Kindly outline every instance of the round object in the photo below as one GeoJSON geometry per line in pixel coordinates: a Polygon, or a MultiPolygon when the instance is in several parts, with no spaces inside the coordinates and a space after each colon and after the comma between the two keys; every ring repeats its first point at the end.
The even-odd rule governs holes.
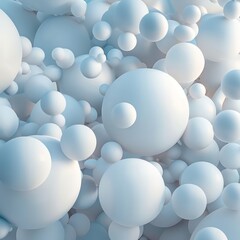
{"type": "Polygon", "coordinates": [[[49,152],[45,145],[37,139],[30,137],[18,137],[20,138],[15,138],[6,143],[1,149],[2,156],[5,156],[0,163],[1,168],[0,173],[0,178],[3,183],[7,186],[14,190],[21,191],[29,191],[34,189],[40,186],[48,177],[50,173],[51,169],[51,157],[49,152]]]}
{"type": "Polygon", "coordinates": [[[188,123],[187,127],[182,137],[182,139],[185,145],[189,148],[195,150],[200,150],[210,145],[213,140],[214,136],[213,128],[211,123],[206,119],[199,117],[194,117],[196,118],[191,118],[188,123]]]}
{"type": "Polygon", "coordinates": [[[224,5],[224,7],[223,12],[225,17],[229,19],[238,19],[240,15],[240,3],[237,1],[230,1],[224,5]]]}
{"type": "Polygon", "coordinates": [[[216,117],[213,123],[214,132],[216,137],[223,142],[234,142],[240,139],[240,113],[237,112],[233,110],[223,110],[225,111],[221,111],[216,117]]]}
{"type": "Polygon", "coordinates": [[[180,186],[173,192],[171,201],[172,203],[173,208],[176,214],[180,217],[184,219],[191,220],[195,219],[201,216],[205,210],[207,205],[207,200],[205,194],[201,188],[196,185],[190,184],[184,184],[180,186]]]}
{"type": "Polygon", "coordinates": [[[228,239],[224,233],[224,232],[217,228],[213,227],[206,227],[198,231],[193,240],[228,240],[228,239]]]}
{"type": "Polygon", "coordinates": [[[198,47],[193,44],[189,43],[180,43],[175,45],[167,52],[167,53],[165,61],[165,64],[167,72],[172,76],[182,85],[188,84],[194,81],[199,77],[202,72],[204,68],[205,62],[204,57],[201,51],[198,47]],[[181,61],[178,60],[181,59],[181,61]],[[191,66],[191,68],[188,67],[191,66]]]}
{"type": "Polygon", "coordinates": [[[62,131],[60,127],[57,125],[53,123],[45,123],[47,124],[43,124],[38,130],[37,133],[40,135],[44,135],[54,137],[60,140],[62,135],[62,131]]]}
{"type": "Polygon", "coordinates": [[[200,83],[195,83],[190,87],[189,92],[190,96],[194,99],[199,99],[204,97],[206,93],[206,89],[204,85],[200,83]]]}
{"type": "Polygon", "coordinates": [[[1,107],[0,105],[0,139],[7,140],[11,138],[16,132],[18,128],[19,124],[19,120],[16,114],[13,109],[7,106],[2,105],[1,107]]]}
{"type": "Polygon", "coordinates": [[[119,36],[117,42],[118,40],[118,45],[121,50],[126,51],[130,51],[134,49],[136,47],[137,43],[137,39],[135,35],[133,33],[129,32],[124,32],[126,33],[121,33],[119,36]]]}
{"type": "Polygon", "coordinates": [[[157,12],[151,12],[147,14],[141,19],[140,26],[139,25],[141,35],[148,40],[152,42],[156,42],[159,41],[165,37],[168,31],[168,22],[166,18],[161,13],[157,12]]]}
{"type": "Polygon", "coordinates": [[[115,142],[107,142],[102,146],[101,153],[101,157],[106,161],[110,163],[113,163],[118,161],[122,159],[123,154],[123,150],[120,144],[119,144],[115,142]]]}
{"type": "Polygon", "coordinates": [[[223,92],[226,96],[227,97],[234,100],[240,100],[240,70],[233,70],[229,72],[224,76],[224,77],[221,83],[221,88],[223,92]]]}
{"type": "Polygon", "coordinates": [[[222,199],[226,207],[234,211],[239,211],[240,209],[240,184],[238,183],[231,183],[225,187],[222,193],[222,199]]]}
{"type": "Polygon", "coordinates": [[[179,180],[182,173],[185,169],[187,166],[187,165],[184,161],[180,160],[174,160],[170,165],[168,168],[168,169],[170,173],[176,182],[177,181],[179,180]]]}
{"type": "Polygon", "coordinates": [[[101,74],[102,70],[102,64],[97,61],[96,60],[95,58],[91,57],[86,57],[82,62],[80,68],[83,75],[87,78],[95,78],[99,76],[101,74]]]}
{"type": "Polygon", "coordinates": [[[188,120],[188,102],[185,93],[178,83],[171,77],[167,74],[155,69],[136,69],[138,70],[131,71],[122,75],[110,85],[108,90],[104,98],[102,109],[102,118],[104,126],[107,132],[112,139],[120,144],[127,151],[145,156],[150,156],[158,154],[167,150],[173,146],[179,139],[182,135],[186,127],[188,120]],[[137,115],[136,121],[131,127],[123,129],[116,126],[112,119],[112,112],[115,106],[121,102],[126,102],[130,104],[136,109],[137,115]],[[170,103],[177,100],[177,105],[170,103]]]}
{"type": "Polygon", "coordinates": [[[101,41],[105,41],[109,39],[112,33],[111,25],[108,23],[104,21],[102,21],[95,23],[95,25],[93,27],[92,31],[93,35],[97,40],[101,41]]]}
{"type": "Polygon", "coordinates": [[[75,230],[78,237],[80,237],[86,235],[90,229],[90,221],[88,217],[84,214],[80,213],[76,213],[71,216],[69,220],[69,224],[73,226],[75,230]]]}
{"type": "Polygon", "coordinates": [[[72,225],[68,224],[64,227],[65,232],[65,236],[64,240],[76,240],[77,236],[76,232],[72,225]]]}
{"type": "Polygon", "coordinates": [[[1,38],[0,43],[0,50],[1,54],[0,63],[1,61],[0,68],[1,75],[0,78],[0,93],[7,89],[15,78],[21,67],[22,59],[22,49],[20,37],[18,32],[15,26],[10,18],[1,10],[0,11],[0,17],[1,21],[0,30],[0,34],[1,38]]]}
{"type": "Polygon", "coordinates": [[[219,159],[220,157],[220,162],[225,168],[232,169],[236,169],[240,168],[240,145],[236,143],[228,143],[220,150],[220,154],[219,159]]]}
{"type": "Polygon", "coordinates": [[[99,187],[99,200],[104,211],[114,222],[127,227],[139,226],[147,223],[154,219],[160,212],[163,206],[165,198],[164,196],[165,188],[162,177],[158,170],[152,164],[140,159],[129,158],[120,161],[110,166],[106,171],[101,179],[99,187]],[[132,206],[138,206],[136,208],[132,206]]]}
{"type": "Polygon", "coordinates": [[[67,157],[73,160],[81,161],[86,159],[91,156],[94,151],[96,147],[96,138],[94,133],[89,127],[82,125],[73,125],[63,131],[63,133],[60,144],[63,152],[67,157]]]}
{"type": "Polygon", "coordinates": [[[60,92],[56,91],[51,91],[44,95],[40,102],[42,110],[47,114],[50,115],[57,115],[62,113],[65,109],[66,105],[66,101],[64,97],[60,92]]]}
{"type": "Polygon", "coordinates": [[[180,178],[180,184],[193,184],[199,186],[204,192],[207,198],[207,203],[210,203],[216,200],[220,195],[223,189],[224,184],[222,175],[220,171],[217,167],[210,163],[206,162],[197,162],[190,165],[186,168],[185,169],[180,178]]]}
{"type": "Polygon", "coordinates": [[[188,24],[193,24],[198,22],[201,18],[201,11],[199,7],[195,5],[187,5],[183,10],[182,17],[185,23],[188,24]]]}
{"type": "Polygon", "coordinates": [[[189,42],[193,40],[195,38],[196,34],[193,28],[189,26],[185,25],[179,25],[175,28],[174,33],[174,35],[176,39],[180,42],[189,42]]]}

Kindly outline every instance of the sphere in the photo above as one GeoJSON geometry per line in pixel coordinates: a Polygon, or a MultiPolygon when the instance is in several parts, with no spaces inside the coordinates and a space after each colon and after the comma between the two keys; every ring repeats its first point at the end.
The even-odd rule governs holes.
{"type": "Polygon", "coordinates": [[[56,91],[51,91],[44,95],[40,102],[42,110],[47,114],[50,115],[57,115],[62,113],[65,109],[66,105],[66,101],[64,97],[60,92],[56,91]]]}
{"type": "Polygon", "coordinates": [[[49,64],[54,62],[51,58],[51,54],[53,50],[58,47],[69,49],[73,52],[75,56],[79,56],[88,52],[90,48],[90,38],[88,33],[84,25],[79,23],[75,21],[73,17],[69,16],[60,16],[58,17],[51,17],[46,19],[40,26],[35,36],[34,42],[34,46],[42,48],[46,54],[45,63],[49,64]]]}
{"type": "Polygon", "coordinates": [[[200,83],[194,83],[189,89],[189,93],[192,98],[195,99],[203,98],[204,97],[206,93],[206,89],[204,85],[200,83]]]}
{"type": "Polygon", "coordinates": [[[147,14],[141,19],[140,26],[139,25],[141,35],[151,42],[155,42],[159,41],[165,37],[168,31],[168,22],[166,18],[161,13],[155,12],[151,12],[147,14]]]}
{"type": "Polygon", "coordinates": [[[223,110],[225,111],[221,111],[216,117],[213,123],[214,132],[216,137],[223,142],[232,142],[236,141],[240,139],[240,113],[237,112],[233,110],[223,110]]]}
{"type": "Polygon", "coordinates": [[[221,88],[223,92],[226,96],[227,97],[234,100],[240,100],[240,70],[233,70],[229,72],[228,72],[224,77],[221,83],[221,88]]]}
{"type": "Polygon", "coordinates": [[[107,132],[112,139],[120,144],[125,149],[130,152],[146,156],[150,156],[158,154],[167,150],[173,146],[179,139],[182,135],[186,127],[188,119],[188,104],[185,93],[177,82],[167,74],[155,69],[138,69],[124,74],[121,76],[111,84],[103,100],[102,113],[102,118],[104,126],[107,132]],[[135,122],[131,127],[123,129],[116,126],[112,119],[112,112],[115,106],[121,102],[126,102],[130,104],[135,108],[137,117],[135,122]],[[175,101],[178,103],[170,106],[170,102],[175,101]]]}
{"type": "Polygon", "coordinates": [[[201,18],[201,11],[198,6],[194,5],[187,5],[183,10],[182,17],[185,23],[189,24],[193,24],[198,22],[201,18]]]}
{"type": "Polygon", "coordinates": [[[66,224],[64,228],[65,232],[65,236],[64,240],[76,240],[77,234],[76,236],[76,232],[72,225],[68,224],[67,225],[66,224]]]}
{"type": "Polygon", "coordinates": [[[220,154],[219,159],[220,157],[220,162],[225,168],[232,169],[236,169],[240,168],[240,145],[236,143],[228,143],[220,150],[220,154]]]}
{"type": "MultiPolygon", "coordinates": [[[[81,185],[81,173],[78,162],[70,160],[63,155],[61,151],[60,145],[58,140],[50,137],[42,136],[36,136],[35,138],[41,141],[47,148],[51,156],[51,170],[47,179],[38,187],[30,191],[16,191],[6,186],[0,181],[0,192],[2,197],[0,199],[0,209],[1,215],[10,222],[22,229],[38,229],[43,228],[63,217],[72,207],[79,193],[81,185]],[[44,196],[47,196],[46,201],[43,201],[44,196]]],[[[30,151],[29,146],[27,147],[30,151]]]]}
{"type": "Polygon", "coordinates": [[[194,40],[194,39],[196,35],[196,33],[192,27],[185,25],[179,25],[175,28],[174,33],[174,35],[176,39],[180,42],[189,42],[193,40],[194,40]]]}
{"type": "Polygon", "coordinates": [[[111,240],[115,240],[130,239],[138,239],[139,237],[140,232],[140,228],[138,226],[134,227],[125,227],[118,224],[114,222],[112,222],[109,227],[108,233],[111,240]]]}
{"type": "Polygon", "coordinates": [[[38,135],[44,135],[56,138],[60,140],[62,135],[62,131],[60,127],[57,125],[53,123],[45,123],[47,124],[43,124],[38,130],[38,132],[37,130],[38,135]]]}
{"type": "Polygon", "coordinates": [[[62,136],[60,144],[63,152],[67,157],[73,160],[81,161],[86,159],[91,156],[94,151],[96,147],[96,138],[94,132],[88,127],[84,125],[73,125],[68,128],[64,130],[62,136]]]}
{"type": "Polygon", "coordinates": [[[226,207],[234,211],[239,211],[240,209],[240,184],[238,183],[231,183],[225,187],[222,193],[222,199],[226,207]]]}
{"type": "Polygon", "coordinates": [[[76,213],[71,216],[69,220],[69,224],[73,226],[76,232],[78,237],[80,237],[86,235],[90,229],[90,221],[88,217],[84,214],[80,213],[76,213]]]}
{"type": "Polygon", "coordinates": [[[58,221],[51,224],[44,228],[33,230],[27,230],[18,228],[16,235],[16,240],[43,240],[41,239],[50,240],[64,240],[64,229],[62,225],[59,221],[58,221]]]}
{"type": "Polygon", "coordinates": [[[178,181],[182,173],[185,169],[187,166],[187,165],[184,161],[180,160],[174,160],[170,165],[168,168],[168,169],[170,173],[176,182],[177,181],[178,181]]]}
{"type": "Polygon", "coordinates": [[[237,30],[240,26],[240,22],[237,20],[227,20],[224,16],[218,15],[214,15],[212,16],[204,16],[200,22],[199,28],[199,32],[196,38],[197,45],[202,51],[206,59],[217,62],[232,58],[237,57],[240,51],[240,32],[237,30]]]}
{"type": "Polygon", "coordinates": [[[20,138],[15,138],[6,143],[1,149],[1,153],[4,157],[0,163],[1,168],[0,173],[0,178],[3,183],[4,184],[14,190],[21,191],[29,191],[34,189],[38,187],[46,180],[50,173],[51,169],[51,157],[49,152],[45,145],[37,139],[30,137],[18,137],[20,138]]]}
{"type": "Polygon", "coordinates": [[[207,205],[207,200],[205,194],[201,188],[196,185],[192,184],[184,184],[180,186],[173,192],[171,202],[172,200],[172,205],[174,210],[178,216],[184,219],[191,220],[195,219],[201,216],[205,210],[207,205]]]}
{"type": "Polygon", "coordinates": [[[182,139],[185,145],[189,148],[195,150],[200,150],[210,145],[213,140],[214,136],[213,128],[211,123],[206,119],[199,117],[194,117],[196,118],[191,118],[188,123],[187,127],[182,137],[182,139]]]}
{"type": "Polygon", "coordinates": [[[93,35],[97,40],[101,41],[105,41],[110,38],[110,37],[112,33],[111,25],[108,23],[104,21],[100,21],[96,23],[95,24],[93,27],[92,31],[93,35]]]}
{"type": "Polygon", "coordinates": [[[1,24],[0,33],[1,37],[0,44],[1,59],[0,70],[1,74],[0,79],[0,93],[7,89],[15,78],[20,69],[22,60],[22,49],[20,37],[18,32],[15,26],[10,18],[1,10],[0,13],[1,24]]]}
{"type": "Polygon", "coordinates": [[[197,162],[190,165],[186,168],[185,169],[180,178],[180,184],[193,184],[198,186],[203,190],[205,194],[207,199],[207,203],[210,203],[216,200],[220,195],[223,189],[224,184],[222,175],[220,171],[217,167],[210,163],[206,162],[197,162]]]}
{"type": "Polygon", "coordinates": [[[213,227],[206,227],[197,232],[196,236],[195,236],[194,240],[216,240],[214,239],[219,240],[228,240],[228,239],[225,234],[224,232],[217,228],[213,227]]]}
{"type": "Polygon", "coordinates": [[[87,78],[95,78],[99,76],[101,74],[102,70],[102,64],[97,61],[96,60],[95,58],[91,57],[86,57],[81,63],[81,64],[80,68],[83,75],[87,78]]]}
{"type": "Polygon", "coordinates": [[[199,77],[202,72],[203,71],[205,62],[204,57],[200,49],[196,46],[190,43],[181,43],[174,45],[167,53],[165,61],[165,64],[167,72],[173,77],[182,85],[188,84],[194,81],[199,77]],[[181,59],[181,61],[178,60],[181,59]],[[191,66],[191,68],[188,67],[191,66]]]}
{"type": "Polygon", "coordinates": [[[133,33],[129,32],[124,32],[126,33],[121,33],[119,36],[117,42],[118,40],[118,45],[121,50],[126,51],[130,51],[134,49],[136,47],[137,43],[137,39],[135,35],[133,33]]]}
{"type": "Polygon", "coordinates": [[[99,199],[104,212],[115,222],[123,226],[128,227],[140,226],[149,222],[155,218],[160,212],[164,203],[164,198],[165,186],[161,175],[157,169],[152,164],[140,159],[129,158],[120,161],[110,166],[106,171],[101,179],[99,187],[99,199]],[[137,208],[132,207],[137,205],[137,208]]]}
{"type": "Polygon", "coordinates": [[[123,150],[120,144],[119,144],[115,142],[107,142],[102,146],[101,153],[101,157],[106,161],[110,163],[113,163],[118,161],[122,159],[123,154],[123,150]]]}
{"type": "Polygon", "coordinates": [[[228,184],[235,183],[239,182],[240,178],[239,173],[237,169],[224,169],[221,171],[224,181],[224,186],[227,186],[228,184]]]}
{"type": "Polygon", "coordinates": [[[0,139],[7,140],[11,138],[16,132],[18,128],[19,124],[19,120],[16,114],[12,108],[2,105],[4,106],[0,106],[0,139]]]}
{"type": "Polygon", "coordinates": [[[238,19],[240,15],[240,3],[236,1],[230,1],[224,5],[224,7],[223,12],[225,17],[229,19],[238,19]]]}

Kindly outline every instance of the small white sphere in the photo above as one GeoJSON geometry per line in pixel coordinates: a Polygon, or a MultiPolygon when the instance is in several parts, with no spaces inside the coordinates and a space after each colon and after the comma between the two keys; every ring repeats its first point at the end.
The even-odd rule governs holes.
{"type": "Polygon", "coordinates": [[[135,35],[134,34],[129,32],[124,32],[126,33],[121,33],[119,36],[117,42],[118,40],[118,45],[121,50],[126,51],[130,51],[134,49],[136,47],[137,43],[137,39],[135,35]]]}
{"type": "Polygon", "coordinates": [[[206,89],[204,85],[200,83],[194,83],[189,89],[189,93],[192,98],[194,99],[198,99],[204,97],[206,93],[206,89]]]}
{"type": "Polygon", "coordinates": [[[224,188],[224,189],[222,193],[222,199],[227,208],[228,208],[235,211],[239,211],[240,209],[240,184],[238,183],[232,183],[228,185],[224,188]]]}
{"type": "Polygon", "coordinates": [[[31,53],[32,49],[32,45],[31,41],[26,37],[22,36],[19,38],[21,39],[22,49],[22,56],[23,58],[27,56],[31,53]]]}
{"type": "Polygon", "coordinates": [[[19,126],[19,120],[16,114],[13,109],[7,106],[2,105],[1,107],[0,105],[0,139],[7,140],[11,138],[16,132],[19,126]]]}
{"type": "Polygon", "coordinates": [[[87,3],[83,0],[77,0],[79,1],[74,1],[71,6],[71,11],[74,16],[80,18],[84,18],[86,11],[87,7],[87,3]]]}
{"type": "Polygon", "coordinates": [[[217,167],[210,163],[206,162],[197,162],[190,165],[186,168],[185,169],[180,178],[180,184],[194,184],[200,187],[204,192],[207,198],[207,202],[210,203],[216,200],[221,194],[223,189],[224,183],[222,175],[220,171],[217,167]]]}
{"type": "Polygon", "coordinates": [[[49,92],[43,96],[40,102],[42,110],[47,114],[50,115],[57,115],[62,113],[65,109],[66,105],[66,101],[64,95],[57,91],[51,91],[49,92]]]}
{"type": "Polygon", "coordinates": [[[206,119],[199,117],[194,117],[196,118],[191,118],[188,123],[187,127],[183,135],[182,139],[185,145],[189,148],[195,150],[200,150],[210,145],[213,140],[214,136],[213,128],[211,123],[206,119]]]}
{"type": "Polygon", "coordinates": [[[223,142],[234,142],[240,139],[240,113],[237,112],[233,110],[225,110],[221,112],[216,116],[216,117],[213,124],[214,132],[216,137],[223,142]]]}
{"type": "Polygon", "coordinates": [[[156,42],[159,41],[165,37],[168,31],[168,22],[164,15],[158,12],[151,12],[147,14],[141,19],[140,26],[139,25],[141,35],[148,40],[152,42],[156,42]]]}
{"type": "Polygon", "coordinates": [[[51,118],[52,123],[56,124],[61,128],[63,128],[64,127],[66,123],[66,119],[64,115],[63,114],[59,114],[54,116],[51,118]]]}
{"type": "Polygon", "coordinates": [[[123,154],[123,150],[120,144],[119,144],[115,142],[108,142],[104,144],[101,150],[101,157],[106,161],[110,163],[113,163],[118,161],[122,159],[123,154]]]}
{"type": "Polygon", "coordinates": [[[138,226],[129,228],[130,227],[125,227],[118,224],[114,222],[112,222],[109,227],[108,233],[111,240],[117,240],[130,239],[134,240],[139,238],[140,232],[140,228],[138,226]]]}
{"type": "Polygon", "coordinates": [[[240,15],[240,2],[238,1],[230,0],[232,1],[230,1],[224,5],[224,7],[223,12],[225,17],[229,19],[238,19],[240,15]]]}
{"type": "Polygon", "coordinates": [[[48,77],[50,79],[51,79],[52,82],[56,82],[60,80],[62,75],[62,73],[61,69],[57,66],[53,65],[51,65],[47,66],[44,70],[44,75],[48,77]]]}
{"type": "Polygon", "coordinates": [[[50,173],[51,167],[51,157],[49,152],[47,148],[43,143],[36,139],[31,137],[18,137],[20,138],[15,138],[4,144],[1,150],[1,156],[5,156],[1,159],[0,168],[0,178],[2,182],[12,189],[19,191],[29,191],[34,189],[41,185],[48,177],[50,173]]]}
{"type": "Polygon", "coordinates": [[[81,63],[80,68],[83,75],[87,78],[94,78],[98,77],[101,73],[103,69],[102,68],[102,64],[98,62],[95,58],[91,57],[86,57],[81,63]]]}
{"type": "Polygon", "coordinates": [[[220,161],[220,162],[225,168],[232,169],[236,169],[240,168],[240,145],[236,143],[229,143],[223,147],[220,151],[220,157],[219,155],[220,161]]]}
{"type": "Polygon", "coordinates": [[[64,228],[65,232],[65,236],[64,240],[76,240],[77,235],[75,230],[73,226],[69,224],[67,224],[64,228]]]}
{"type": "Polygon", "coordinates": [[[206,227],[204,228],[203,228],[198,231],[193,239],[194,240],[228,240],[224,232],[217,228],[213,227],[206,227]]]}
{"type": "Polygon", "coordinates": [[[96,138],[94,133],[89,127],[82,125],[73,125],[63,131],[63,133],[60,144],[63,152],[68,158],[75,160],[81,161],[86,159],[91,156],[94,151],[96,147],[96,138]]]}
{"type": "Polygon", "coordinates": [[[9,87],[5,90],[6,93],[11,96],[15,95],[18,91],[18,85],[14,80],[9,87]]]}
{"type": "Polygon", "coordinates": [[[113,107],[111,115],[111,119],[116,127],[123,129],[129,128],[135,123],[137,116],[137,114],[136,110],[132,104],[125,102],[123,102],[118,104],[113,107]]]}
{"type": "Polygon", "coordinates": [[[60,127],[56,124],[52,123],[48,123],[44,124],[39,128],[37,133],[39,134],[37,135],[44,135],[56,138],[60,140],[62,135],[62,131],[60,127]]]}
{"type": "Polygon", "coordinates": [[[77,214],[72,215],[69,220],[69,224],[73,226],[76,232],[78,237],[80,237],[86,235],[90,229],[90,221],[88,217],[84,214],[80,213],[75,213],[77,214]]]}
{"type": "Polygon", "coordinates": [[[231,183],[238,183],[240,179],[240,177],[239,173],[237,169],[224,169],[221,171],[224,181],[224,186],[226,186],[231,183]]]}
{"type": "Polygon", "coordinates": [[[174,31],[174,35],[176,39],[180,42],[189,42],[193,40],[195,38],[196,34],[194,30],[194,29],[189,26],[185,25],[178,25],[175,29],[174,31]]]}
{"type": "Polygon", "coordinates": [[[89,56],[90,56],[96,59],[98,55],[103,54],[104,54],[104,50],[100,47],[99,46],[96,46],[92,47],[89,51],[89,56]]]}
{"type": "Polygon", "coordinates": [[[181,175],[187,166],[188,166],[184,161],[180,160],[174,160],[170,165],[168,168],[168,170],[176,182],[177,181],[178,181],[181,175]]]}
{"type": "Polygon", "coordinates": [[[112,33],[111,25],[108,23],[104,21],[102,21],[95,23],[95,25],[93,27],[92,31],[93,35],[97,40],[101,41],[105,41],[109,39],[112,33]]]}
{"type": "Polygon", "coordinates": [[[173,208],[176,214],[180,217],[184,219],[191,220],[195,219],[201,216],[204,212],[206,208],[207,204],[207,200],[205,194],[201,188],[196,185],[190,184],[184,184],[180,186],[173,192],[171,201],[172,203],[173,208]]]}
{"type": "Polygon", "coordinates": [[[228,72],[224,77],[221,83],[221,88],[224,94],[229,98],[235,100],[240,100],[240,70],[233,70],[229,72],[228,72]]]}
{"type": "Polygon", "coordinates": [[[187,24],[193,24],[198,22],[201,18],[201,11],[198,6],[194,5],[187,5],[183,10],[182,15],[183,21],[187,24]]]}

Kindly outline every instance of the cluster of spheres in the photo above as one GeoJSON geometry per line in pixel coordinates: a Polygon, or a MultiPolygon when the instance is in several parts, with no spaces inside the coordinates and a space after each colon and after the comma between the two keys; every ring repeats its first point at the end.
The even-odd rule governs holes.
{"type": "Polygon", "coordinates": [[[35,0],[0,0],[0,239],[11,240],[238,240],[240,235],[240,14],[240,1],[235,0],[35,0]]]}

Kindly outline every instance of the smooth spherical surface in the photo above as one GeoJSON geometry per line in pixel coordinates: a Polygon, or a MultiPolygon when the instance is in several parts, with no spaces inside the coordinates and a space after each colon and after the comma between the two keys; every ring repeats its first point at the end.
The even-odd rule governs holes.
{"type": "Polygon", "coordinates": [[[98,62],[92,57],[88,57],[82,61],[80,68],[83,75],[87,78],[95,78],[99,76],[101,74],[102,70],[102,64],[98,62]]]}
{"type": "Polygon", "coordinates": [[[214,136],[213,128],[211,123],[206,119],[199,117],[195,117],[197,118],[191,118],[188,123],[187,127],[183,135],[182,139],[188,148],[195,150],[200,150],[210,145],[213,140],[214,136]]]}
{"type": "Polygon", "coordinates": [[[157,169],[152,164],[140,159],[128,158],[130,159],[125,159],[118,162],[109,167],[104,174],[100,182],[99,189],[99,197],[101,205],[104,211],[114,222],[127,227],[139,226],[147,223],[154,219],[160,212],[164,203],[164,198],[165,186],[161,175],[157,169]]]}
{"type": "Polygon", "coordinates": [[[190,165],[186,168],[185,169],[180,178],[180,184],[193,184],[199,186],[204,192],[207,198],[207,202],[209,203],[215,201],[220,195],[223,189],[223,184],[224,186],[222,175],[220,171],[217,167],[210,163],[206,162],[197,162],[190,165]]]}
{"type": "Polygon", "coordinates": [[[73,226],[76,232],[78,237],[80,237],[86,235],[90,229],[90,221],[88,217],[85,214],[77,213],[73,215],[72,215],[69,220],[69,224],[73,226]]]}
{"type": "Polygon", "coordinates": [[[51,224],[44,228],[33,230],[26,230],[18,228],[16,235],[17,236],[16,239],[19,240],[44,240],[42,239],[49,240],[64,240],[64,229],[62,225],[59,221],[56,222],[51,224]]]}
{"type": "Polygon", "coordinates": [[[115,142],[108,142],[104,144],[101,150],[101,157],[106,161],[112,163],[116,162],[120,160],[122,160],[121,159],[123,155],[123,150],[120,144],[119,144],[115,142]]]}
{"type": "Polygon", "coordinates": [[[205,62],[204,57],[200,49],[196,46],[190,43],[180,43],[175,45],[168,51],[168,52],[166,56],[165,64],[167,72],[172,76],[182,85],[190,83],[197,79],[199,77],[203,70],[205,62]],[[181,59],[181,61],[178,60],[181,59]],[[188,67],[191,66],[190,68],[188,67]]]}
{"type": "Polygon", "coordinates": [[[101,41],[105,41],[110,37],[112,32],[111,25],[108,23],[104,21],[99,21],[101,22],[97,22],[93,27],[92,31],[93,35],[96,39],[101,41]]]}
{"type": "Polygon", "coordinates": [[[7,106],[0,106],[0,139],[7,140],[13,136],[16,132],[18,128],[19,124],[19,120],[16,114],[13,109],[7,106]]]}
{"type": "Polygon", "coordinates": [[[186,96],[179,84],[171,77],[167,74],[155,69],[138,69],[122,75],[110,86],[104,98],[102,109],[102,117],[104,126],[107,132],[113,140],[117,141],[124,148],[130,152],[140,154],[144,156],[149,156],[161,153],[167,150],[175,144],[181,137],[186,127],[188,120],[188,104],[186,96]],[[126,102],[130,104],[136,109],[137,115],[136,121],[131,127],[124,129],[117,127],[111,118],[114,107],[118,104],[123,102],[126,102]],[[171,102],[176,102],[176,104],[171,104],[171,102]]]}
{"type": "Polygon", "coordinates": [[[220,162],[225,168],[232,169],[236,169],[240,168],[240,145],[236,143],[227,143],[220,151],[220,156],[219,154],[220,162]]]}
{"type": "Polygon", "coordinates": [[[173,193],[171,201],[174,210],[178,216],[184,219],[191,220],[195,219],[201,216],[205,210],[207,205],[207,200],[205,194],[201,188],[195,185],[191,184],[184,184],[180,186],[173,192],[173,193]]]}
{"type": "Polygon", "coordinates": [[[199,21],[201,17],[201,11],[198,6],[194,5],[187,5],[183,10],[182,17],[185,23],[189,24],[193,24],[199,21]]]}
{"type": "Polygon", "coordinates": [[[137,43],[137,39],[135,35],[134,34],[129,32],[124,32],[126,33],[121,33],[118,38],[118,45],[121,50],[126,51],[130,51],[134,49],[137,43]]]}
{"type": "Polygon", "coordinates": [[[19,191],[29,191],[34,189],[41,185],[45,181],[49,175],[51,168],[51,157],[49,152],[45,145],[37,139],[30,137],[20,137],[11,140],[4,145],[1,149],[1,155],[2,157],[0,163],[1,168],[0,173],[0,178],[2,182],[12,189],[19,191]]]}
{"type": "Polygon", "coordinates": [[[240,139],[240,113],[237,112],[233,110],[224,110],[217,115],[213,123],[214,132],[216,137],[220,140],[224,142],[232,142],[236,141],[240,139]]]}
{"type": "Polygon", "coordinates": [[[156,42],[159,41],[165,37],[168,31],[168,22],[166,18],[161,13],[155,12],[151,12],[147,14],[141,19],[140,26],[139,25],[141,35],[148,40],[152,42],[156,42]]]}
{"type": "Polygon", "coordinates": [[[234,100],[239,100],[240,98],[240,70],[233,70],[229,72],[224,76],[224,77],[221,83],[221,87],[223,92],[226,96],[227,97],[234,100]]]}
{"type": "Polygon", "coordinates": [[[206,89],[204,85],[200,83],[194,83],[189,89],[189,93],[192,98],[195,99],[199,99],[205,96],[206,92],[206,89]]]}
{"type": "Polygon", "coordinates": [[[224,5],[224,9],[223,12],[225,17],[229,19],[238,19],[240,15],[240,3],[237,1],[230,1],[224,5]]]}
{"type": "Polygon", "coordinates": [[[228,185],[224,188],[224,189],[222,193],[222,199],[226,207],[230,209],[235,211],[239,211],[240,209],[240,184],[238,183],[232,183],[228,185]]]}
{"type": "Polygon", "coordinates": [[[86,159],[91,156],[91,155],[94,151],[96,147],[96,138],[94,133],[89,127],[82,125],[74,125],[64,130],[62,136],[60,145],[63,152],[67,157],[73,160],[81,161],[86,159]]]}
{"type": "Polygon", "coordinates": [[[51,91],[46,94],[46,96],[45,94],[41,100],[41,107],[44,112],[49,115],[57,115],[62,113],[65,109],[66,105],[66,101],[64,97],[60,92],[56,91],[51,91]]]}
{"type": "Polygon", "coordinates": [[[208,227],[204,228],[198,231],[193,240],[228,240],[228,239],[224,233],[224,232],[217,228],[213,227],[208,227]]]}

